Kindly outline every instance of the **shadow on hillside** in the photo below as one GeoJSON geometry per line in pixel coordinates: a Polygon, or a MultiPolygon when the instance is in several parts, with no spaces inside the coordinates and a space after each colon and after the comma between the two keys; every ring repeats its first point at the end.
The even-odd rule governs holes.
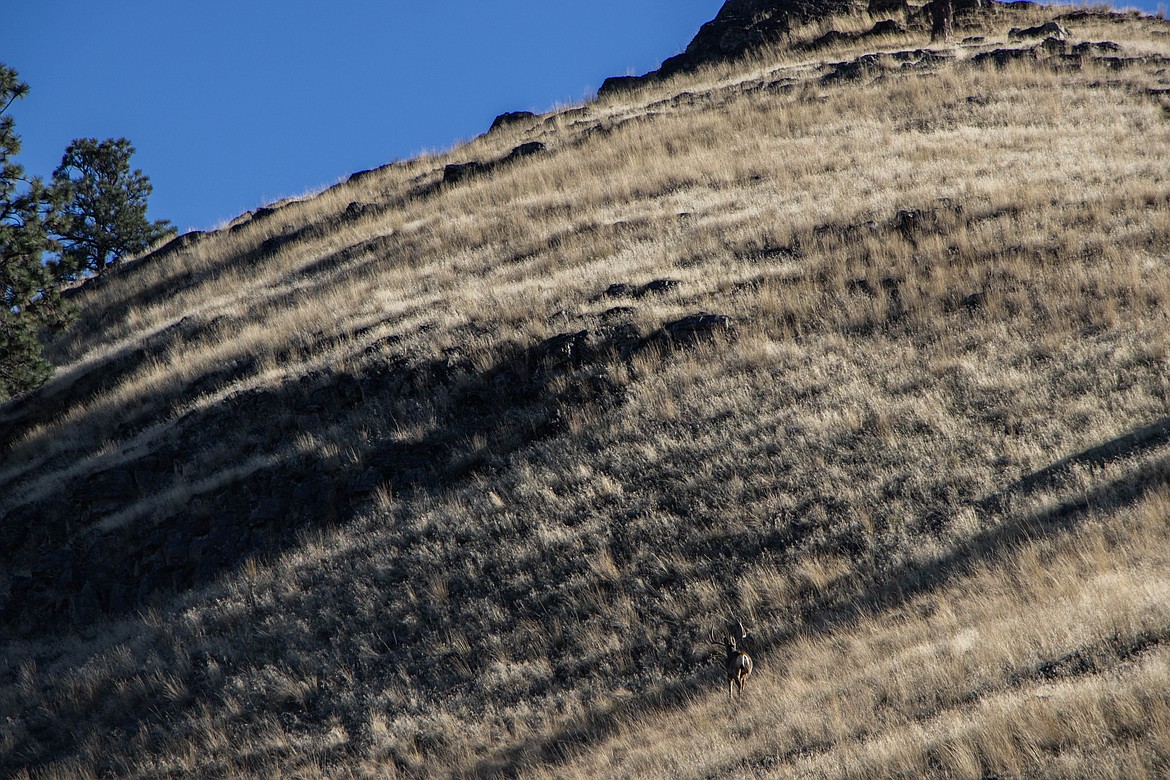
{"type": "MultiPolygon", "coordinates": [[[[1019,544],[1072,529],[1094,512],[1116,510],[1134,503],[1157,488],[1170,484],[1170,458],[1162,458],[1041,512],[1006,518],[998,525],[980,533],[950,553],[926,564],[905,566],[859,592],[829,591],[801,605],[801,633],[828,632],[846,626],[864,615],[895,607],[972,571],[978,564],[1005,554],[1019,544]]],[[[652,697],[617,708],[610,707],[594,710],[551,736],[521,743],[479,762],[473,774],[482,777],[514,777],[530,766],[568,761],[580,749],[597,744],[627,727],[636,717],[686,705],[695,696],[712,689],[716,674],[713,666],[667,685],[652,697]]],[[[1170,442],[1170,417],[1069,457],[1024,477],[1002,490],[975,503],[977,511],[985,515],[999,514],[1014,499],[1025,497],[1055,484],[1073,468],[1138,455],[1170,442]]],[[[796,637],[797,629],[790,628],[754,642],[751,651],[763,660],[796,637]]]]}
{"type": "Polygon", "coordinates": [[[605,334],[568,333],[528,348],[518,348],[484,371],[459,353],[412,365],[405,361],[373,367],[361,375],[320,371],[279,387],[246,391],[178,419],[165,441],[141,458],[80,480],[63,494],[8,512],[0,526],[0,571],[14,572],[7,595],[0,590],[0,624],[23,636],[90,624],[106,615],[121,615],[208,583],[251,557],[274,557],[298,543],[304,529],[346,522],[384,489],[397,494],[443,492],[474,473],[495,469],[517,450],[563,430],[570,410],[595,410],[620,402],[620,389],[608,379],[603,365],[622,352],[652,343],[620,327],[605,334]],[[376,441],[363,447],[350,439],[332,442],[330,431],[358,430],[371,410],[405,429],[425,428],[421,433],[376,441]],[[314,448],[273,461],[269,453],[290,451],[290,444],[308,433],[319,438],[314,448]],[[237,453],[239,464],[216,462],[215,452],[237,453]],[[346,446],[358,450],[357,458],[343,456],[346,446]]]}
{"type": "MultiPolygon", "coordinates": [[[[141,341],[139,345],[115,350],[69,374],[58,374],[37,390],[6,405],[0,405],[0,450],[23,437],[35,428],[67,414],[71,409],[91,404],[128,381],[133,374],[166,354],[176,342],[199,340],[221,325],[221,317],[209,320],[187,317],[141,341]]],[[[228,369],[209,373],[185,388],[181,397],[173,403],[190,400],[206,390],[230,381],[248,372],[248,366],[234,366],[228,369]]],[[[130,409],[122,426],[132,427],[140,415],[150,415],[150,409],[144,405],[137,409],[130,409]]]]}
{"type": "MultiPolygon", "coordinates": [[[[302,384],[248,400],[236,399],[235,415],[248,420],[257,410],[290,404],[302,414],[335,415],[340,407],[361,405],[364,393],[380,392],[400,406],[417,402],[417,391],[440,383],[455,388],[452,407],[462,410],[450,423],[489,436],[486,447],[452,458],[459,441],[436,430],[411,441],[387,442],[369,452],[362,471],[345,471],[319,457],[282,465],[240,483],[248,489],[271,491],[285,480],[296,480],[281,507],[290,525],[275,537],[266,536],[274,507],[267,496],[258,500],[244,523],[227,524],[254,546],[267,539],[279,553],[308,525],[330,521],[312,514],[332,500],[345,509],[331,519],[342,520],[361,505],[356,497],[347,505],[338,491],[354,491],[359,498],[366,471],[405,490],[438,491],[454,479],[491,467],[492,458],[560,429],[555,410],[569,404],[613,404],[613,387],[583,390],[590,382],[568,383],[575,396],[550,395],[544,384],[574,367],[571,345],[580,343],[576,333],[515,354],[482,373],[444,362],[409,370],[387,366],[381,376],[330,375],[307,378],[302,384]],[[527,390],[518,391],[516,382],[530,382],[527,390]]],[[[1161,459],[1042,512],[1007,518],[948,555],[921,566],[907,566],[860,592],[827,592],[801,606],[802,632],[832,631],[876,610],[896,606],[971,571],[976,564],[1005,553],[1018,543],[1074,527],[1092,512],[1127,506],[1169,481],[1170,459],[1161,459]]],[[[578,750],[627,728],[632,719],[679,708],[715,687],[715,664],[704,664],[698,671],[671,670],[681,676],[626,705],[594,709],[551,736],[523,742],[482,760],[474,772],[480,776],[515,776],[528,766],[566,761],[578,750]]],[[[1051,485],[1076,466],[1143,453],[1170,440],[1169,418],[1031,473],[977,506],[991,519],[1012,500],[1051,485]]],[[[387,657],[363,662],[353,670],[359,686],[383,678],[386,663],[426,666],[433,661],[419,635],[392,636],[387,628],[387,657]]],[[[142,553],[168,567],[168,549],[178,553],[197,543],[209,549],[223,531],[215,524],[199,537],[189,536],[200,528],[193,512],[182,520],[192,525],[185,531],[171,523],[142,553]]],[[[76,749],[76,736],[48,721],[34,728],[36,739],[56,755],[69,755],[76,749]]],[[[90,551],[90,555],[109,555],[106,565],[116,572],[127,568],[125,547],[140,543],[131,528],[111,536],[108,549],[90,551]]],[[[752,644],[765,672],[769,657],[778,656],[797,632],[787,629],[752,644]]],[[[128,733],[184,702],[134,713],[134,722],[124,726],[128,733]]],[[[263,656],[281,657],[278,644],[249,652],[248,663],[260,663],[263,656]]],[[[321,718],[333,705],[326,702],[307,708],[305,718],[321,718]]],[[[192,435],[215,422],[206,415],[188,421],[192,435]]],[[[237,566],[242,559],[216,559],[215,574],[237,566]]],[[[197,658],[191,690],[203,690],[197,658]]],[[[220,500],[241,501],[245,494],[217,493],[220,500]]],[[[378,574],[355,569],[351,575],[360,578],[378,574]]],[[[592,377],[587,359],[576,364],[592,377]]],[[[261,428],[273,422],[262,417],[253,422],[261,428]]],[[[30,754],[20,760],[35,763],[39,756],[30,754]]],[[[358,734],[363,724],[356,722],[351,727],[358,734]]]]}
{"type": "MultiPolygon", "coordinates": [[[[277,442],[305,430],[354,429],[346,416],[372,403],[391,417],[435,418],[440,424],[415,437],[382,441],[367,449],[359,465],[315,451],[271,465],[189,498],[179,512],[163,519],[150,516],[112,528],[79,533],[61,548],[51,547],[33,574],[15,577],[10,598],[0,605],[7,638],[76,630],[105,616],[169,603],[183,592],[236,569],[251,556],[276,556],[302,542],[304,529],[344,522],[363,509],[383,484],[398,493],[441,493],[474,473],[491,470],[518,449],[562,431],[571,409],[597,413],[621,402],[621,389],[607,378],[604,366],[642,349],[670,349],[657,334],[644,338],[622,325],[606,331],[563,334],[531,347],[517,349],[486,370],[477,370],[467,358],[457,355],[416,365],[386,364],[361,376],[321,372],[277,389],[251,391],[178,421],[173,449],[151,454],[151,464],[131,464],[120,474],[97,475],[76,488],[69,501],[53,504],[60,516],[76,510],[95,523],[119,510],[138,493],[138,483],[181,468],[182,448],[204,453],[232,435],[229,452],[248,440],[263,452],[261,435],[277,442]]],[[[78,735],[39,720],[30,726],[34,739],[52,756],[71,755],[78,735]]],[[[23,523],[11,516],[0,528],[0,543],[39,546],[44,523],[23,523]],[[35,535],[12,539],[13,532],[35,535]]],[[[418,638],[400,629],[393,641],[396,662],[418,651],[420,667],[433,663],[418,638]]],[[[178,701],[135,714],[128,731],[184,704],[178,701]]],[[[249,664],[270,651],[279,656],[282,647],[249,650],[249,664]]],[[[47,754],[30,752],[22,760],[31,765],[47,754]]],[[[385,670],[362,668],[363,675],[379,679],[385,670]]],[[[196,667],[191,690],[205,689],[196,667]]],[[[191,658],[175,664],[190,670],[191,658]]],[[[10,679],[14,668],[0,669],[10,679]]],[[[378,570],[369,576],[391,576],[378,570]]]]}

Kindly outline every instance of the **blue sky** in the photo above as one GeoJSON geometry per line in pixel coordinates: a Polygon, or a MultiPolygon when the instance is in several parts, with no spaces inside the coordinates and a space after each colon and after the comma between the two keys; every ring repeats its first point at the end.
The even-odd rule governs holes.
{"type": "MultiPolygon", "coordinates": [[[[351,173],[430,150],[442,149],[484,131],[496,114],[511,110],[540,110],[589,97],[607,76],[645,72],[684,47],[700,26],[718,12],[723,0],[508,0],[500,3],[481,0],[317,0],[15,0],[0,26],[0,61],[18,70],[32,92],[12,109],[24,147],[19,160],[30,173],[48,177],[72,138],[127,136],[138,150],[133,162],[152,179],[151,217],[171,219],[180,230],[209,228],[258,205],[332,184],[351,173]]],[[[1142,6],[1153,12],[1159,0],[1143,0],[1142,6]]]]}
{"type": "Polygon", "coordinates": [[[351,173],[450,145],[484,131],[497,114],[512,110],[543,110],[590,96],[606,76],[648,71],[684,47],[702,23],[715,16],[723,0],[516,0],[502,3],[479,0],[337,0],[333,2],[294,0],[16,0],[0,26],[0,61],[16,69],[32,91],[11,110],[24,146],[18,159],[30,173],[48,178],[72,138],[127,136],[138,150],[133,160],[152,180],[151,218],[170,218],[180,230],[208,228],[266,202],[330,185],[351,173]]]}

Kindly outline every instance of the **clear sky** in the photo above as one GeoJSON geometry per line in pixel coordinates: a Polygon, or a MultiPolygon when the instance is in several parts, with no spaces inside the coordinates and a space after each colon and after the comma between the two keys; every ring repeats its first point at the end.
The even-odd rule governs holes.
{"type": "Polygon", "coordinates": [[[18,159],[29,173],[48,178],[69,142],[77,137],[128,137],[137,150],[133,163],[152,179],[151,218],[170,218],[180,230],[207,229],[259,205],[335,183],[354,172],[451,145],[485,131],[496,114],[512,110],[542,111],[590,96],[607,76],[648,71],[681,49],[722,4],[722,0],[506,0],[498,3],[481,0],[316,0],[17,0],[0,15],[0,61],[18,71],[31,93],[10,110],[24,146],[18,159]]]}
{"type": "MultiPolygon", "coordinates": [[[[19,0],[0,14],[0,62],[17,69],[32,91],[11,110],[24,147],[18,159],[30,173],[48,178],[72,138],[128,137],[138,150],[133,162],[152,179],[151,218],[170,218],[180,230],[208,229],[256,206],[330,185],[354,172],[450,145],[484,131],[497,114],[512,110],[543,110],[590,96],[607,76],[646,72],[683,48],[723,0],[420,0],[19,0]]],[[[1141,7],[1153,12],[1160,0],[1142,0],[1141,7]]]]}

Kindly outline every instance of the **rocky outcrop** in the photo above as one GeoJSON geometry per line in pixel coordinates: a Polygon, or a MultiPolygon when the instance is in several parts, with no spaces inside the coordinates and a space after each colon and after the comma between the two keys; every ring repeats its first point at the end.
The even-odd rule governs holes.
{"type": "Polygon", "coordinates": [[[533,112],[525,111],[516,111],[514,112],[506,112],[497,116],[492,123],[488,131],[490,133],[506,128],[513,127],[522,127],[534,125],[538,117],[533,112]]]}
{"type": "Polygon", "coordinates": [[[778,42],[796,26],[828,17],[862,12],[867,10],[868,4],[849,0],[728,0],[714,19],[703,26],[684,52],[665,61],[658,72],[662,78],[715,62],[734,59],[758,48],[778,42]]]}
{"type": "Polygon", "coordinates": [[[522,144],[512,149],[505,157],[491,161],[472,161],[464,163],[455,163],[445,166],[443,177],[443,184],[454,184],[487,174],[502,165],[508,164],[520,159],[547,152],[546,145],[541,142],[534,141],[522,144]]]}
{"type": "Polygon", "coordinates": [[[664,61],[659,69],[640,77],[617,77],[606,80],[599,91],[599,96],[615,93],[721,61],[734,60],[756,49],[777,43],[796,26],[827,17],[868,11],[868,3],[857,0],[727,0],[714,19],[703,25],[684,52],[664,61]]]}
{"type": "Polygon", "coordinates": [[[733,335],[735,330],[734,321],[726,315],[702,312],[667,323],[658,334],[659,340],[678,345],[686,345],[720,335],[727,337],[733,335]]]}
{"type": "MultiPolygon", "coordinates": [[[[878,20],[871,30],[858,33],[832,31],[811,42],[793,44],[799,48],[812,49],[903,32],[905,28],[930,29],[934,1],[916,8],[901,0],[727,0],[715,18],[703,26],[684,52],[664,61],[659,69],[641,76],[622,76],[606,79],[598,93],[602,97],[618,94],[717,62],[734,60],[760,48],[781,43],[798,26],[834,17],[867,13],[878,20]]],[[[980,19],[1002,13],[1033,8],[1035,4],[1025,1],[1004,3],[997,0],[945,0],[950,6],[954,24],[959,28],[977,26],[980,19]]]]}

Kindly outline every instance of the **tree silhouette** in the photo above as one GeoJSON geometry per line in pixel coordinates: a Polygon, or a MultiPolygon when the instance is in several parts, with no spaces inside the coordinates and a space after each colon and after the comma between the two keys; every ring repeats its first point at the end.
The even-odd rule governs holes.
{"type": "Polygon", "coordinates": [[[146,217],[147,201],[152,189],[149,179],[141,170],[130,168],[130,160],[135,150],[126,138],[99,140],[91,138],[73,140],[52,176],[52,188],[59,202],[52,221],[52,228],[62,246],[60,265],[64,275],[74,278],[89,272],[99,275],[128,255],[144,251],[157,241],[176,232],[167,220],[149,222],[146,217]]]}
{"type": "Polygon", "coordinates": [[[55,245],[48,232],[45,216],[50,207],[49,194],[39,179],[26,177],[23,168],[13,160],[20,150],[20,139],[14,128],[14,120],[7,112],[14,102],[28,94],[28,85],[20,81],[17,71],[0,64],[0,399],[32,389],[49,376],[49,364],[42,358],[41,330],[62,328],[70,318],[58,291],[60,279],[51,267],[43,262],[44,253],[53,249],[55,245]]]}

